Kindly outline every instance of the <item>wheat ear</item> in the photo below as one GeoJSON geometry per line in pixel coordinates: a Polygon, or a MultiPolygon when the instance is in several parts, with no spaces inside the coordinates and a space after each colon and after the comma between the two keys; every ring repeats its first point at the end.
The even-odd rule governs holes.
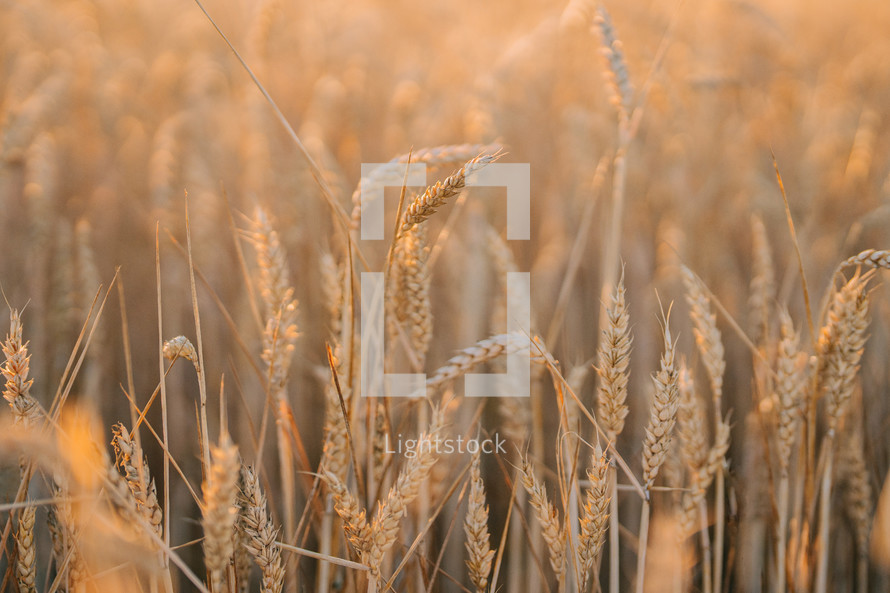
{"type": "Polygon", "coordinates": [[[430,427],[418,439],[416,455],[408,460],[407,464],[403,467],[390,490],[385,501],[380,503],[371,526],[371,543],[368,555],[368,564],[371,570],[372,578],[381,576],[379,572],[384,556],[396,541],[399,530],[400,519],[407,514],[407,505],[419,495],[421,486],[427,479],[431,469],[438,457],[434,443],[438,443],[439,435],[443,428],[443,411],[434,408],[430,427]]]}
{"type": "Polygon", "coordinates": [[[777,543],[776,563],[777,567],[775,593],[785,592],[786,574],[787,532],[786,526],[788,521],[790,487],[789,462],[797,440],[805,405],[804,399],[806,359],[806,355],[799,351],[799,335],[795,330],[789,314],[784,308],[780,313],[781,338],[778,346],[775,387],[778,403],[777,447],[780,472],[777,499],[778,520],[776,526],[777,543]]]}
{"type": "Polygon", "coordinates": [[[857,557],[857,583],[859,592],[864,593],[868,590],[869,548],[873,517],[873,493],[868,469],[865,462],[865,453],[862,436],[863,428],[861,422],[850,422],[846,440],[840,450],[839,470],[842,468],[842,479],[845,484],[843,491],[844,508],[852,523],[856,541],[857,557]]]}
{"type": "Polygon", "coordinates": [[[646,428],[643,446],[643,473],[645,488],[650,490],[665,458],[671,441],[671,433],[674,426],[679,405],[678,372],[675,366],[675,352],[676,344],[671,335],[670,328],[666,319],[663,330],[664,345],[665,349],[660,361],[660,370],[652,376],[655,386],[654,399],[649,421],[646,428]]]}
{"type": "Polygon", "coordinates": [[[366,513],[355,497],[337,475],[323,470],[321,474],[333,498],[335,510],[341,519],[347,540],[359,556],[361,563],[368,565],[368,555],[371,545],[371,528],[368,523],[366,513]]]}
{"type": "Polygon", "coordinates": [[[696,471],[691,474],[691,482],[689,491],[685,492],[683,499],[682,532],[684,538],[694,534],[700,504],[705,498],[707,491],[718,472],[722,470],[722,465],[729,447],[730,427],[727,422],[721,421],[717,427],[714,444],[708,451],[704,462],[696,471]]]}
{"type": "Polygon", "coordinates": [[[578,561],[582,579],[581,592],[586,590],[592,568],[603,547],[606,530],[608,526],[610,507],[610,481],[608,473],[610,465],[606,452],[598,451],[592,458],[591,468],[587,472],[591,485],[586,494],[586,501],[580,521],[580,529],[578,555],[578,561]]]}
{"type": "Polygon", "coordinates": [[[640,593],[644,592],[646,551],[647,550],[650,512],[649,494],[660,468],[664,462],[671,442],[671,433],[674,426],[679,405],[678,382],[678,373],[675,367],[675,349],[676,345],[670,336],[669,315],[665,318],[663,328],[664,350],[660,364],[660,370],[653,375],[655,390],[653,405],[645,432],[642,458],[644,484],[646,495],[641,508],[640,533],[638,547],[638,554],[636,592],[640,593]]]}
{"type": "Polygon", "coordinates": [[[610,95],[610,100],[617,112],[622,126],[626,126],[632,108],[633,92],[621,41],[617,37],[611,17],[602,4],[598,4],[596,10],[595,23],[599,31],[602,47],[601,51],[606,67],[604,74],[606,85],[610,95]]]}
{"type": "Polygon", "coordinates": [[[848,408],[855,385],[855,379],[867,337],[866,333],[868,324],[868,294],[865,287],[871,275],[867,274],[863,276],[855,276],[837,292],[830,309],[828,322],[822,331],[817,346],[820,356],[820,363],[822,390],[827,396],[826,408],[830,431],[835,431],[848,408]]]}
{"type": "Polygon", "coordinates": [[[141,449],[131,436],[124,425],[120,423],[112,427],[113,437],[112,443],[115,451],[116,462],[124,471],[127,484],[136,502],[137,509],[146,521],[153,529],[158,538],[162,538],[163,532],[162,512],[158,500],[155,484],[150,476],[148,467],[141,449]]]}
{"type": "Polygon", "coordinates": [[[404,234],[414,226],[421,223],[430,216],[449,199],[457,195],[466,185],[467,178],[474,172],[495,161],[498,157],[497,153],[480,155],[470,160],[462,167],[446,179],[428,187],[422,194],[417,197],[407,206],[399,233],[404,234]]]}
{"type": "Polygon", "coordinates": [[[866,339],[868,304],[868,294],[865,288],[872,274],[868,273],[861,276],[857,274],[844,285],[835,295],[828,314],[828,322],[821,332],[817,347],[819,375],[822,391],[827,395],[826,410],[828,417],[828,431],[822,443],[827,452],[820,493],[819,521],[820,525],[817,565],[814,589],[815,593],[823,593],[827,590],[828,572],[830,516],[836,433],[838,426],[847,413],[855,386],[855,382],[866,339]]]}
{"type": "Polygon", "coordinates": [[[521,464],[522,484],[529,496],[530,502],[535,509],[539,521],[542,527],[542,535],[548,547],[550,563],[560,582],[564,581],[565,571],[566,547],[566,530],[561,526],[557,511],[549,501],[545,486],[537,480],[532,467],[527,458],[523,458],[521,464]]]}
{"type": "Polygon", "coordinates": [[[202,512],[202,525],[204,533],[204,557],[209,574],[213,593],[225,592],[226,568],[233,553],[234,526],[237,517],[236,498],[240,466],[238,450],[226,431],[220,435],[219,445],[211,447],[212,462],[202,488],[204,498],[202,512]]]}
{"type": "MultiPolygon", "coordinates": [[[[390,160],[388,164],[407,164],[410,158],[410,163],[423,163],[429,168],[439,168],[464,163],[481,154],[493,154],[501,150],[501,146],[494,144],[463,144],[459,145],[447,145],[420,149],[400,155],[390,160]]],[[[370,196],[380,195],[391,174],[392,170],[386,167],[375,168],[370,175],[362,178],[352,194],[353,210],[351,216],[351,226],[354,230],[359,227],[361,216],[363,193],[366,200],[370,196]]],[[[397,183],[401,184],[402,180],[401,175],[397,183]]]]}
{"type": "Polygon", "coordinates": [[[488,589],[488,581],[491,569],[491,565],[495,552],[490,545],[490,536],[488,528],[488,520],[489,516],[484,487],[480,469],[480,456],[477,451],[472,463],[470,477],[470,490],[468,500],[468,507],[464,525],[464,529],[467,539],[465,546],[469,557],[466,562],[471,580],[476,589],[476,593],[486,593],[488,589]]]}
{"type": "Polygon", "coordinates": [[[16,534],[16,549],[17,555],[16,560],[15,573],[20,593],[36,593],[36,549],[34,541],[34,528],[36,507],[29,505],[21,510],[19,517],[18,528],[16,534]]]}
{"type": "Polygon", "coordinates": [[[529,339],[525,334],[518,332],[497,335],[478,342],[474,345],[461,351],[433,373],[426,383],[428,388],[436,388],[468,372],[477,366],[500,356],[520,352],[528,349],[532,346],[529,339]]]}
{"type": "MultiPolygon", "coordinates": [[[[290,280],[284,247],[264,210],[257,208],[255,243],[259,272],[259,288],[265,307],[266,323],[262,339],[262,356],[268,376],[270,397],[276,402],[276,430],[284,512],[284,528],[286,533],[293,533],[296,528],[295,504],[296,492],[293,457],[288,430],[288,422],[291,412],[287,396],[287,381],[297,338],[297,303],[290,280]]],[[[289,562],[292,574],[295,566],[289,562]]]]}
{"type": "Polygon", "coordinates": [[[840,264],[838,271],[842,270],[849,267],[866,266],[883,269],[890,269],[890,250],[883,250],[867,249],[854,256],[849,258],[840,264]]]}
{"type": "Polygon", "coordinates": [[[598,355],[599,365],[596,370],[601,380],[598,403],[599,418],[610,439],[613,440],[622,432],[628,411],[626,401],[629,376],[628,369],[632,339],[629,328],[629,318],[625,298],[623,274],[617,285],[610,304],[606,311],[607,325],[602,334],[598,355]]]}
{"type": "Polygon", "coordinates": [[[428,249],[425,229],[421,226],[415,226],[403,234],[396,246],[393,269],[390,277],[391,293],[387,299],[387,317],[393,324],[390,330],[390,339],[394,340],[398,335],[398,323],[407,327],[410,347],[419,369],[423,368],[432,335],[432,319],[430,295],[430,277],[427,265],[428,249]]]}
{"type": "Polygon", "coordinates": [[[281,553],[275,542],[278,530],[274,528],[267,512],[266,498],[260,487],[259,479],[255,471],[250,467],[242,467],[241,472],[242,488],[238,495],[237,501],[239,509],[238,528],[245,536],[246,547],[262,571],[262,593],[281,593],[284,582],[284,570],[281,559],[281,553]]]}
{"type": "Polygon", "coordinates": [[[754,343],[758,345],[764,345],[769,337],[770,329],[770,310],[776,294],[775,273],[766,229],[761,216],[754,215],[751,222],[752,234],[752,265],[753,273],[750,285],[749,307],[752,321],[751,326],[754,336],[754,343]]]}
{"type": "Polygon", "coordinates": [[[23,327],[18,310],[11,310],[10,315],[10,329],[2,348],[5,358],[5,363],[0,369],[5,380],[3,396],[9,403],[12,409],[15,423],[27,427],[40,427],[44,414],[43,409],[29,392],[34,380],[29,378],[30,366],[30,356],[28,350],[28,342],[23,341],[23,327]]]}

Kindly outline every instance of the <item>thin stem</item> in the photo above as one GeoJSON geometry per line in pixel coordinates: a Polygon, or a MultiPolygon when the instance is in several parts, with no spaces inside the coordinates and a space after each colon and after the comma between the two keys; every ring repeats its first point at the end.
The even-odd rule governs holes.
{"type": "Polygon", "coordinates": [[[648,542],[648,538],[650,511],[650,504],[648,499],[645,499],[642,504],[640,526],[638,549],[638,557],[636,583],[636,593],[644,593],[644,582],[646,558],[646,551],[648,542]]]}
{"type": "Polygon", "coordinates": [[[830,524],[831,492],[834,455],[833,447],[834,443],[834,434],[831,430],[825,437],[824,447],[827,447],[827,453],[826,462],[822,478],[820,493],[819,522],[818,551],[817,570],[814,593],[826,593],[827,588],[830,524]]]}
{"type": "Polygon", "coordinates": [[[613,459],[609,468],[610,523],[609,528],[610,556],[609,579],[609,589],[610,593],[619,593],[620,561],[620,538],[618,508],[617,469],[613,459]]]}
{"type": "Polygon", "coordinates": [[[776,577],[774,593],[784,593],[786,585],[786,565],[787,531],[786,527],[788,518],[789,480],[787,469],[784,469],[779,483],[778,498],[778,522],[776,526],[776,538],[777,542],[776,563],[776,577]]]}
{"type": "Polygon", "coordinates": [[[703,573],[702,577],[703,589],[703,593],[711,593],[712,589],[712,572],[711,568],[712,556],[711,544],[708,529],[709,529],[707,504],[706,499],[699,502],[700,528],[700,534],[702,549],[702,567],[703,573]]]}
{"type": "Polygon", "coordinates": [[[721,593],[723,577],[723,569],[725,518],[725,482],[722,461],[715,477],[715,488],[716,492],[715,509],[714,559],[713,588],[714,593],[721,593]]]}

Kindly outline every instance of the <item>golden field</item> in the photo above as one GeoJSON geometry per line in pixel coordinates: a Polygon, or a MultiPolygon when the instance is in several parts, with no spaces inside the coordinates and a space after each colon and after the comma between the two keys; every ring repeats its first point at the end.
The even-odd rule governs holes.
{"type": "Polygon", "coordinates": [[[888,352],[890,308],[883,280],[890,258],[890,7],[886,2],[568,2],[237,1],[130,1],[0,1],[0,281],[10,318],[0,359],[9,409],[0,415],[3,591],[403,592],[885,592],[890,564],[888,352]],[[386,373],[426,373],[425,398],[367,397],[362,392],[364,272],[384,272],[386,373]],[[513,164],[528,164],[529,240],[510,239],[504,189],[469,187],[477,174],[513,164]],[[529,397],[465,397],[465,379],[478,372],[504,373],[507,356],[530,366],[529,397]],[[361,188],[384,191],[384,240],[361,239],[361,188]],[[390,162],[398,172],[423,163],[426,185],[362,176],[362,164],[390,162]],[[529,272],[529,295],[506,282],[510,272],[529,272]],[[470,443],[502,444],[475,454],[470,443]]]}

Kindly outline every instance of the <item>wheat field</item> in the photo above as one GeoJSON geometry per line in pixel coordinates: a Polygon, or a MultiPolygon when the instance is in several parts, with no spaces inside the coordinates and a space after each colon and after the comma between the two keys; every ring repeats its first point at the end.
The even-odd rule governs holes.
{"type": "Polygon", "coordinates": [[[0,592],[127,592],[684,593],[880,592],[890,588],[889,298],[884,283],[890,251],[890,3],[763,0],[454,2],[245,0],[0,0],[0,285],[8,312],[0,363],[8,408],[0,412],[0,592]],[[475,186],[481,174],[526,170],[528,238],[513,237],[509,191],[475,186]],[[421,377],[410,397],[380,396],[362,370],[376,365],[390,375],[421,377]],[[475,397],[480,373],[501,374],[499,396],[475,397]],[[384,215],[380,239],[362,238],[374,203],[384,215]],[[362,165],[389,162],[389,177],[362,165]],[[375,272],[381,293],[365,292],[375,272]]]}

